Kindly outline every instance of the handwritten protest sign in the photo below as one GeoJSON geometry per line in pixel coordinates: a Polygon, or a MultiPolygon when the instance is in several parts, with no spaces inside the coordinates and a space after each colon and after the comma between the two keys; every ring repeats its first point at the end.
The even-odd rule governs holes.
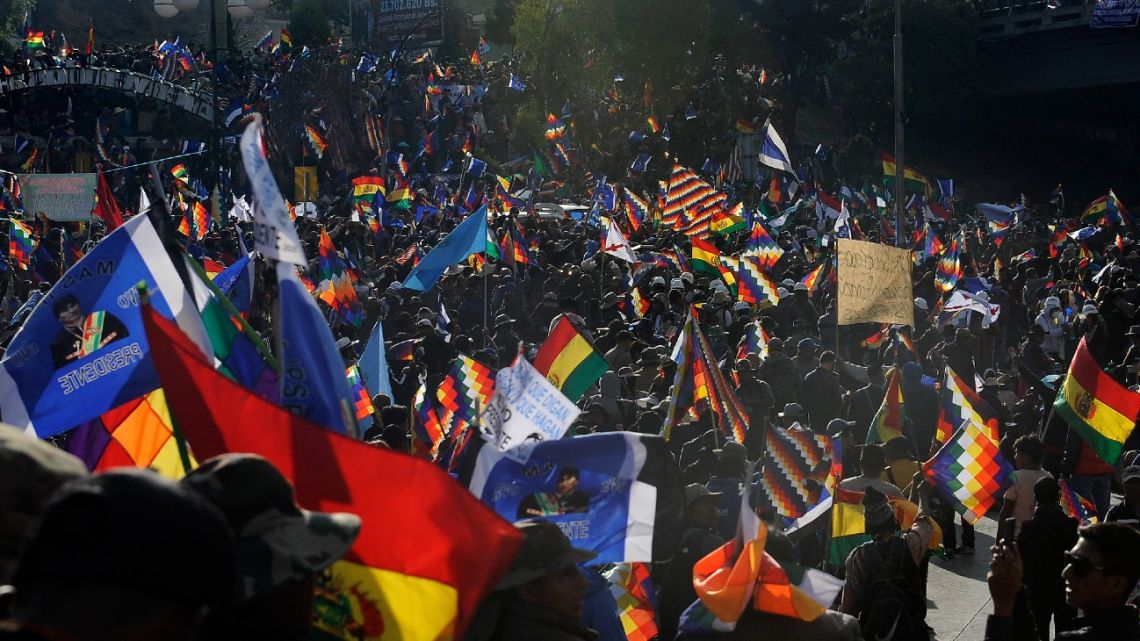
{"type": "Polygon", "coordinates": [[[52,221],[82,221],[90,219],[94,203],[94,197],[96,186],[96,173],[74,173],[72,174],[23,174],[18,177],[22,191],[21,196],[25,212],[30,216],[43,212],[52,221]]]}
{"type": "Polygon", "coordinates": [[[909,250],[874,243],[844,239],[838,239],[838,324],[842,325],[869,322],[879,322],[914,326],[913,293],[911,278],[911,259],[909,250]]]}
{"type": "Polygon", "coordinates": [[[580,412],[577,406],[549,382],[525,359],[519,358],[513,366],[501,369],[496,376],[495,391],[481,417],[484,438],[510,458],[525,463],[536,445],[544,441],[560,439],[580,412]]]}

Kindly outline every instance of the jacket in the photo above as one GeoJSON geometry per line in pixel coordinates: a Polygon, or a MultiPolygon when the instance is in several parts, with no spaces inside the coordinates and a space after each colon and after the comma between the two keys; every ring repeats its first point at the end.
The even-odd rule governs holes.
{"type": "Polygon", "coordinates": [[[781,411],[786,404],[796,402],[797,398],[797,386],[799,379],[796,367],[792,360],[782,353],[769,355],[762,364],[757,372],[758,378],[768,383],[774,397],[776,410],[781,411]]]}
{"type": "Polygon", "coordinates": [[[825,433],[828,424],[832,419],[841,417],[843,410],[843,398],[838,375],[832,371],[818,367],[806,376],[801,387],[803,391],[803,404],[808,413],[810,428],[817,433],[825,433]]]}
{"type": "Polygon", "coordinates": [[[533,641],[539,639],[546,641],[596,641],[597,635],[594,631],[560,613],[515,599],[507,599],[504,603],[492,641],[533,641]]]}
{"type": "MultiPolygon", "coordinates": [[[[1056,635],[1056,641],[1140,641],[1140,621],[1135,608],[1131,606],[1121,606],[1100,615],[1079,617],[1073,621],[1073,629],[1056,635]]],[[[1014,638],[1014,627],[1020,630],[1031,629],[1035,627],[1031,611],[1027,609],[1021,610],[1015,609],[1015,616],[1009,617],[988,616],[984,641],[1009,641],[1014,638]]]]}
{"type": "Polygon", "coordinates": [[[1061,575],[1065,565],[1064,554],[1076,544],[1078,537],[1077,530],[1078,524],[1077,520],[1066,515],[1057,504],[1047,505],[1039,505],[1035,509],[1033,518],[1023,523],[1017,541],[1024,563],[1024,583],[1031,591],[1040,594],[1064,594],[1064,580],[1061,575]]]}

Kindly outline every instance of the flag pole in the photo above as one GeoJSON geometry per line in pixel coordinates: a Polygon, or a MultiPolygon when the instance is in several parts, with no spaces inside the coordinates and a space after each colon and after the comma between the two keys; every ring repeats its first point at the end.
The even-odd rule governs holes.
{"type": "Polygon", "coordinates": [[[903,70],[902,0],[895,0],[893,48],[894,58],[894,110],[895,132],[894,148],[895,154],[895,247],[902,247],[902,225],[903,202],[905,195],[905,155],[903,107],[904,103],[903,70]]]}
{"type": "Polygon", "coordinates": [[[488,310],[489,303],[488,300],[488,276],[490,261],[486,259],[482,265],[483,295],[483,326],[484,330],[483,335],[483,346],[485,349],[488,345],[489,335],[488,310]]]}

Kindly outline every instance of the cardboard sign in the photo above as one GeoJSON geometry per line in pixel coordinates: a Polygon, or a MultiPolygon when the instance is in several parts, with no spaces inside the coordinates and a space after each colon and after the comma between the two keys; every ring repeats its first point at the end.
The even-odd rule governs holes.
{"type": "Polygon", "coordinates": [[[838,324],[843,325],[870,322],[876,322],[914,326],[913,291],[911,277],[911,254],[909,250],[868,242],[845,239],[838,239],[838,324]]]}

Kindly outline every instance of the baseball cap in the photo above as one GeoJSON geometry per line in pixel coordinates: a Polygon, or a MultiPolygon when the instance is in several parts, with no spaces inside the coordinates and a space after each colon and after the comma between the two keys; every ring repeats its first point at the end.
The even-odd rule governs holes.
{"type": "Polygon", "coordinates": [[[570,566],[578,565],[594,559],[598,555],[591,551],[573,547],[570,541],[557,525],[544,519],[534,519],[515,522],[514,527],[523,533],[523,542],[512,564],[496,586],[496,590],[501,591],[526,584],[534,580],[560,571],[570,566]]]}
{"type": "Polygon", "coordinates": [[[254,454],[224,454],[208,460],[185,476],[181,483],[206,498],[224,514],[236,536],[237,597],[246,599],[265,593],[284,582],[323,570],[346,554],[360,532],[361,520],[355,514],[314,512],[301,509],[296,503],[292,485],[270,461],[254,454]]]}
{"type": "Polygon", "coordinates": [[[29,540],[11,581],[17,588],[38,581],[67,583],[78,582],[138,591],[175,602],[195,606],[230,602],[234,573],[234,544],[223,514],[201,496],[149,470],[115,469],[62,487],[47,505],[36,534],[29,540]]]}
{"type": "Polygon", "coordinates": [[[1122,482],[1127,482],[1131,480],[1140,479],[1140,465],[1134,465],[1136,464],[1125,467],[1122,473],[1122,482]]]}
{"type": "Polygon", "coordinates": [[[699,499],[707,497],[714,498],[720,497],[723,493],[709,491],[705,485],[695,483],[687,485],[684,489],[686,509],[694,502],[699,499]]]}
{"type": "Polygon", "coordinates": [[[0,519],[0,584],[7,583],[25,536],[38,520],[48,500],[57,489],[68,481],[89,476],[87,468],[80,459],[21,430],[0,423],[0,512],[6,516],[0,519]]]}

